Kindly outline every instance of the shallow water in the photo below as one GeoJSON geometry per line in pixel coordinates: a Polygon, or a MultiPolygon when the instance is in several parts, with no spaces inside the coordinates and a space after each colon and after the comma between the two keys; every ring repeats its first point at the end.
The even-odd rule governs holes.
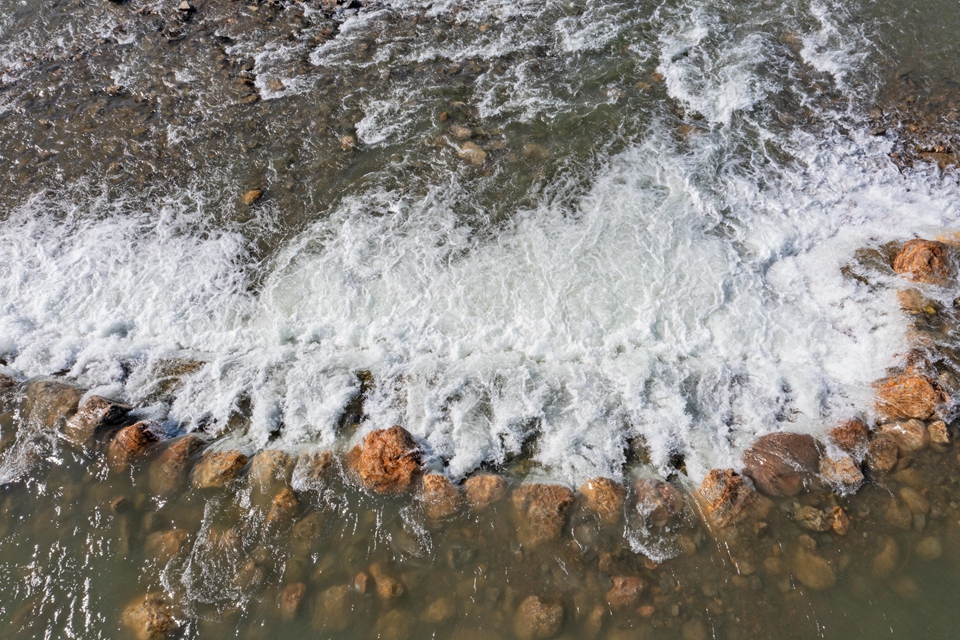
{"type": "MultiPolygon", "coordinates": [[[[904,358],[910,321],[897,307],[895,274],[857,256],[906,238],[958,230],[957,174],[890,158],[903,144],[894,120],[927,117],[941,136],[954,136],[960,57],[951,43],[960,15],[952,3],[865,3],[587,2],[198,3],[188,14],[167,3],[0,2],[0,166],[9,186],[0,193],[0,347],[4,365],[28,377],[53,375],[136,406],[136,416],[160,421],[166,433],[202,432],[219,448],[347,451],[372,429],[401,423],[423,444],[429,468],[459,480],[480,469],[502,469],[515,481],[551,481],[576,487],[589,477],[657,475],[694,487],[711,467],[738,466],[741,451],[760,434],[786,429],[820,436],[836,421],[871,409],[871,383],[904,358]],[[240,200],[251,188],[264,193],[251,207],[240,200]]],[[[220,559],[200,543],[209,530],[247,520],[248,499],[197,494],[162,502],[141,487],[143,468],[122,479],[47,437],[18,437],[0,460],[9,525],[0,552],[6,571],[0,616],[23,636],[113,637],[130,592],[162,589],[182,601],[187,637],[251,636],[276,622],[267,604],[284,581],[308,582],[308,598],[377,561],[395,560],[411,586],[405,605],[412,612],[485,566],[500,595],[458,594],[458,616],[438,636],[476,627],[508,635],[518,594],[555,580],[586,581],[588,570],[564,572],[569,560],[504,559],[508,535],[457,571],[444,565],[463,522],[428,533],[408,501],[381,503],[346,484],[309,499],[303,509],[326,509],[327,538],[293,570],[288,543],[245,537],[241,554],[220,559]],[[164,564],[145,558],[145,537],[170,521],[190,531],[193,551],[164,564]],[[230,575],[261,544],[262,585],[238,588],[230,575]],[[322,547],[337,557],[336,578],[318,575],[322,547]],[[400,530],[425,549],[420,557],[391,543],[400,530]],[[128,513],[110,513],[109,500],[122,493],[135,503],[128,513]]],[[[730,599],[717,619],[701,596],[655,606],[684,608],[646,632],[670,637],[699,622],[723,638],[755,628],[806,637],[950,635],[948,595],[956,567],[944,562],[905,567],[923,595],[905,603],[884,583],[847,573],[825,594],[782,594],[773,578],[730,599]],[[770,610],[747,612],[767,594],[770,610]],[[790,606],[789,625],[775,613],[790,606]]],[[[673,560],[650,581],[686,580],[714,566],[719,584],[731,576],[720,549],[705,541],[697,554],[673,560]]],[[[379,606],[369,603],[353,635],[368,638],[379,606]]],[[[25,429],[12,397],[3,439],[25,429]]],[[[944,541],[957,534],[953,510],[936,524],[944,541]]],[[[464,529],[512,528],[505,513],[464,529]]],[[[578,635],[581,622],[567,601],[565,633],[578,635]]],[[[308,612],[290,624],[312,634],[308,612]]],[[[614,623],[648,628],[630,617],[614,623]]],[[[951,292],[928,291],[948,304],[951,292]]]]}

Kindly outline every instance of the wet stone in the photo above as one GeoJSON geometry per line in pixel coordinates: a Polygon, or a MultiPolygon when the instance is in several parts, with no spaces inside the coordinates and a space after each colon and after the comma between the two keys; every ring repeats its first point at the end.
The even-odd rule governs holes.
{"type": "Polygon", "coordinates": [[[900,489],[899,494],[904,503],[913,515],[926,515],[930,513],[931,506],[929,501],[918,491],[910,487],[904,487],[900,489]]]}
{"type": "Polygon", "coordinates": [[[115,435],[108,446],[107,457],[109,466],[115,471],[120,471],[125,469],[132,463],[144,455],[153,444],[160,440],[155,431],[161,427],[157,422],[146,420],[123,428],[115,435]]]}
{"type": "Polygon", "coordinates": [[[762,436],[749,448],[743,453],[744,474],[752,478],[759,490],[769,495],[778,496],[786,496],[795,495],[801,491],[811,476],[817,472],[819,467],[820,451],[818,444],[810,435],[781,432],[762,436]]]}
{"type": "Polygon", "coordinates": [[[282,490],[276,495],[272,501],[265,523],[268,529],[275,529],[289,524],[293,519],[297,512],[299,504],[298,500],[293,490],[288,487],[282,490]]]}
{"type": "Polygon", "coordinates": [[[593,513],[600,519],[601,523],[610,525],[618,523],[622,518],[626,490],[621,484],[608,478],[599,477],[588,480],[580,487],[579,491],[584,499],[584,508],[593,513]]]}
{"type": "Polygon", "coordinates": [[[181,484],[185,477],[192,457],[204,447],[204,441],[198,436],[194,434],[189,434],[171,442],[151,466],[149,474],[149,484],[151,491],[160,494],[167,493],[181,484]]]}
{"type": "Polygon", "coordinates": [[[439,474],[428,474],[423,477],[422,499],[427,516],[433,520],[446,519],[458,511],[461,501],[460,492],[450,481],[447,477],[439,474]]]}
{"type": "Polygon", "coordinates": [[[802,528],[813,531],[822,532],[828,531],[832,525],[832,521],[828,514],[821,510],[811,506],[805,505],[797,507],[792,513],[791,516],[802,528]]]}
{"type": "Polygon", "coordinates": [[[518,640],[545,640],[558,634],[562,627],[564,613],[561,604],[549,604],[542,601],[536,596],[530,596],[522,601],[514,617],[514,632],[518,640]]]}
{"type": "Polygon", "coordinates": [[[362,484],[367,488],[381,494],[395,494],[407,491],[420,473],[422,460],[420,448],[409,432],[399,426],[394,426],[388,429],[373,431],[365,437],[362,447],[352,457],[355,462],[355,470],[362,484]]]}
{"type": "Polygon", "coordinates": [[[882,424],[878,429],[879,433],[891,438],[896,442],[900,450],[907,452],[918,451],[926,448],[929,444],[929,434],[926,424],[920,420],[913,419],[904,421],[882,424]]]}
{"type": "Polygon", "coordinates": [[[391,575],[387,570],[385,566],[379,563],[376,563],[370,566],[370,572],[375,582],[377,595],[381,600],[390,601],[397,599],[404,594],[406,590],[403,582],[391,575]]]}
{"type": "Polygon", "coordinates": [[[348,585],[339,585],[327,589],[318,596],[313,615],[312,624],[314,630],[337,633],[346,629],[352,624],[353,600],[353,593],[348,585]]]}
{"type": "Polygon", "coordinates": [[[835,572],[828,562],[816,553],[801,546],[795,554],[792,567],[795,577],[806,587],[816,590],[822,590],[833,586],[836,580],[835,572]]]}
{"type": "Polygon", "coordinates": [[[941,445],[945,445],[950,443],[950,436],[948,428],[945,422],[938,420],[928,425],[928,433],[930,442],[941,445]]]}
{"type": "Polygon", "coordinates": [[[843,422],[829,431],[828,437],[838,448],[854,457],[855,459],[860,460],[864,457],[868,445],[869,433],[867,426],[862,420],[856,419],[843,422]]]}
{"type": "Polygon", "coordinates": [[[941,557],[943,550],[941,542],[935,537],[930,536],[922,539],[916,546],[916,554],[922,559],[928,561],[932,561],[941,557]]]}
{"type": "Polygon", "coordinates": [[[832,509],[830,516],[830,525],[832,530],[839,535],[843,536],[847,534],[851,526],[851,518],[841,507],[837,506],[832,509]]]}
{"type": "Polygon", "coordinates": [[[895,440],[887,436],[880,435],[871,440],[868,448],[867,459],[866,457],[868,467],[874,472],[883,473],[891,471],[897,464],[899,457],[899,448],[895,440]]]}
{"type": "Polygon", "coordinates": [[[659,527],[665,526],[668,522],[681,514],[684,506],[683,496],[678,489],[671,484],[663,481],[651,479],[641,479],[633,484],[633,510],[645,521],[659,527]]]}
{"type": "Polygon", "coordinates": [[[616,576],[611,578],[613,585],[607,592],[606,597],[607,602],[612,609],[619,610],[630,608],[634,608],[638,605],[647,585],[641,578],[633,576],[616,576]]]}
{"type": "Polygon", "coordinates": [[[27,383],[24,390],[24,397],[22,405],[22,412],[27,423],[32,424],[44,429],[58,429],[64,419],[77,410],[78,404],[84,392],[75,387],[51,380],[39,380],[27,383]]]}
{"type": "Polygon", "coordinates": [[[900,501],[893,499],[890,502],[884,513],[884,518],[887,524],[896,528],[905,530],[909,530],[913,523],[912,513],[908,507],[900,501]]]}
{"type": "Polygon", "coordinates": [[[78,446],[86,446],[96,437],[100,435],[121,420],[131,411],[131,407],[99,396],[91,396],[81,404],[76,412],[66,423],[64,432],[68,440],[78,446]]]}
{"type": "Polygon", "coordinates": [[[235,450],[210,452],[204,454],[193,469],[191,483],[194,489],[202,489],[223,488],[233,480],[247,463],[247,456],[235,450]]]}
{"type": "Polygon", "coordinates": [[[249,471],[247,475],[250,486],[263,492],[268,492],[278,487],[289,485],[293,468],[293,460],[286,452],[276,449],[265,449],[256,453],[251,460],[249,471]]]}
{"type": "Polygon", "coordinates": [[[846,455],[834,457],[829,455],[824,455],[820,462],[820,475],[823,480],[843,494],[853,493],[863,483],[864,477],[860,467],[851,456],[846,455]]]}
{"type": "Polygon", "coordinates": [[[241,198],[242,203],[247,206],[251,206],[261,198],[263,191],[259,189],[253,189],[245,192],[241,198]]]}
{"type": "Polygon", "coordinates": [[[166,637],[174,631],[178,626],[168,604],[159,595],[151,594],[137,600],[126,608],[122,614],[122,623],[131,630],[138,640],[154,640],[166,637]]]}
{"type": "Polygon", "coordinates": [[[421,621],[430,624],[441,624],[454,618],[457,612],[455,603],[452,597],[442,597],[433,601],[426,607],[421,615],[421,621]]]}
{"type": "Polygon", "coordinates": [[[742,477],[731,469],[713,469],[706,475],[698,490],[698,494],[702,501],[705,516],[715,526],[724,527],[736,524],[748,518],[757,507],[759,500],[759,496],[747,483],[742,477]]]}
{"type": "Polygon", "coordinates": [[[415,621],[410,613],[400,609],[392,609],[381,614],[376,623],[374,629],[375,637],[379,640],[408,640],[412,637],[412,633],[415,621]]]}
{"type": "Polygon", "coordinates": [[[932,284],[944,284],[949,280],[951,273],[949,258],[949,246],[939,242],[921,239],[914,239],[905,243],[897,255],[893,263],[893,268],[896,273],[903,275],[910,280],[932,284]]]}
{"type": "Polygon", "coordinates": [[[478,145],[472,142],[466,142],[461,145],[458,152],[458,156],[462,159],[473,165],[481,165],[485,162],[487,155],[478,145]]]}
{"type": "Polygon", "coordinates": [[[512,503],[515,517],[519,526],[519,538],[525,544],[535,545],[559,539],[565,524],[567,511],[574,500],[574,494],[568,488],[558,485],[528,484],[517,488],[512,495],[512,503]]]}
{"type": "Polygon", "coordinates": [[[881,543],[879,553],[874,557],[872,565],[873,575],[879,578],[883,578],[889,576],[896,568],[899,562],[899,548],[895,540],[890,537],[884,537],[881,543]]]}
{"type": "Polygon", "coordinates": [[[492,474],[478,474],[467,479],[464,484],[465,493],[467,502],[471,509],[478,511],[486,508],[502,499],[505,495],[507,490],[507,481],[500,476],[492,474]]]}
{"type": "Polygon", "coordinates": [[[333,472],[335,461],[332,451],[326,450],[302,452],[297,458],[293,476],[294,486],[298,489],[315,489],[321,487],[333,472]]]}
{"type": "Polygon", "coordinates": [[[295,618],[299,610],[304,597],[306,593],[306,585],[301,582],[296,582],[285,586],[281,591],[279,597],[278,606],[281,618],[285,620],[291,620],[295,618]]]}
{"type": "Polygon", "coordinates": [[[875,383],[876,395],[875,405],[878,413],[890,420],[913,419],[928,420],[940,405],[946,403],[949,399],[938,383],[922,375],[903,375],[880,380],[875,383]]]}
{"type": "Polygon", "coordinates": [[[145,548],[148,553],[158,559],[164,561],[177,554],[180,550],[188,537],[188,531],[181,529],[171,529],[152,533],[146,538],[145,544],[145,548]]]}

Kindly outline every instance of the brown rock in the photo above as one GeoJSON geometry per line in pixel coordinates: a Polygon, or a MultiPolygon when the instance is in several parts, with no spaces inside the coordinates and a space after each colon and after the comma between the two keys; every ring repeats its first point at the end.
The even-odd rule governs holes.
{"type": "Polygon", "coordinates": [[[742,522],[752,514],[760,501],[760,497],[747,483],[742,477],[731,469],[713,469],[706,475],[698,490],[698,495],[703,507],[704,515],[711,524],[720,527],[724,527],[742,522]]]}
{"type": "Polygon", "coordinates": [[[931,506],[929,500],[918,491],[910,487],[902,487],[899,493],[902,500],[913,515],[925,515],[930,513],[931,506]]]}
{"type": "Polygon", "coordinates": [[[353,583],[353,588],[362,595],[367,593],[370,587],[370,577],[367,573],[360,571],[355,577],[353,583]]]}
{"type": "Polygon", "coordinates": [[[192,456],[204,447],[204,441],[198,436],[194,434],[189,434],[173,441],[159,456],[150,468],[149,479],[150,490],[158,494],[164,494],[176,488],[183,480],[189,467],[192,456]]]}
{"type": "Polygon", "coordinates": [[[939,242],[920,239],[914,239],[905,243],[896,257],[893,264],[893,268],[896,273],[903,275],[911,280],[933,284],[943,284],[950,279],[951,272],[949,257],[949,248],[944,244],[939,242]]]}
{"type": "Polygon", "coordinates": [[[880,551],[874,559],[872,568],[874,576],[881,578],[889,576],[896,568],[899,562],[899,549],[895,540],[888,536],[883,539],[881,544],[880,551]]]}
{"type": "Polygon", "coordinates": [[[64,431],[67,440],[77,446],[87,446],[94,438],[98,437],[126,416],[131,407],[97,396],[91,396],[84,401],[77,411],[66,423],[64,431]]]}
{"type": "Polygon", "coordinates": [[[559,539],[565,524],[567,510],[574,500],[574,493],[566,487],[558,485],[529,484],[518,487],[512,494],[512,503],[515,517],[519,526],[519,538],[525,544],[534,545],[559,539]]]}
{"type": "Polygon", "coordinates": [[[114,436],[108,447],[107,457],[109,466],[115,471],[121,471],[144,454],[151,445],[159,441],[158,436],[150,429],[156,429],[160,426],[153,421],[147,420],[123,428],[114,436]]]}
{"type": "Polygon", "coordinates": [[[606,598],[607,602],[613,610],[619,610],[629,608],[634,608],[639,605],[640,600],[646,587],[645,581],[638,577],[630,576],[616,576],[611,578],[614,585],[607,591],[606,598]]]}
{"type": "Polygon", "coordinates": [[[383,600],[388,601],[397,599],[405,593],[405,585],[398,579],[390,575],[384,566],[378,562],[370,566],[370,573],[375,581],[377,596],[383,600]]]}
{"type": "Polygon", "coordinates": [[[917,555],[922,559],[928,561],[932,561],[941,557],[943,551],[941,542],[935,537],[930,536],[924,538],[917,544],[916,549],[917,555]]]}
{"type": "Polygon", "coordinates": [[[422,498],[427,516],[434,520],[438,520],[447,518],[454,514],[459,508],[461,501],[460,493],[447,477],[439,474],[428,474],[423,477],[422,498]]]}
{"type": "Polygon", "coordinates": [[[793,563],[793,571],[795,576],[802,584],[811,589],[820,590],[828,588],[834,585],[836,578],[834,570],[825,559],[813,552],[801,546],[797,549],[793,563]]]}
{"type": "Polygon", "coordinates": [[[286,452],[276,449],[266,449],[258,452],[252,457],[248,477],[248,481],[251,486],[263,492],[269,492],[279,487],[289,485],[293,468],[293,460],[286,452]]]}
{"type": "Polygon", "coordinates": [[[892,499],[884,513],[884,517],[887,523],[891,526],[905,530],[909,530],[913,524],[913,518],[910,510],[906,505],[895,499],[892,499]]]}
{"type": "Polygon", "coordinates": [[[584,497],[584,507],[596,515],[603,524],[614,525],[621,521],[623,513],[623,509],[626,492],[625,488],[619,483],[607,478],[599,477],[588,480],[582,485],[579,491],[584,497]]]}
{"type": "Polygon", "coordinates": [[[265,523],[268,528],[274,529],[290,523],[296,515],[299,503],[295,494],[291,488],[286,487],[275,496],[271,504],[265,523]]]}
{"type": "Polygon", "coordinates": [[[337,633],[346,630],[352,621],[353,601],[353,593],[347,584],[328,588],[318,596],[312,621],[312,625],[315,630],[337,633]]]}
{"type": "Polygon", "coordinates": [[[232,481],[246,464],[248,460],[247,456],[235,450],[207,452],[201,458],[193,469],[191,483],[194,489],[222,488],[232,481]]]}
{"type": "Polygon", "coordinates": [[[281,618],[285,620],[293,620],[298,612],[304,596],[306,592],[306,585],[301,582],[296,582],[285,586],[279,596],[278,606],[281,618]]]}
{"type": "Polygon", "coordinates": [[[852,493],[861,485],[864,479],[860,466],[848,455],[839,456],[835,458],[829,455],[824,455],[820,462],[820,473],[823,480],[843,494],[852,493]]]}
{"type": "Polygon", "coordinates": [[[242,203],[247,206],[251,206],[261,198],[263,191],[259,189],[253,189],[244,193],[241,199],[242,203]]]}
{"type": "Polygon", "coordinates": [[[947,425],[941,420],[937,420],[928,425],[929,440],[933,443],[943,445],[950,444],[950,435],[947,425]]]}
{"type": "Polygon", "coordinates": [[[867,425],[862,421],[858,419],[855,419],[846,421],[831,429],[828,434],[829,439],[841,449],[858,460],[862,460],[867,450],[869,433],[867,425]]]}
{"type": "Polygon", "coordinates": [[[743,453],[744,474],[752,478],[759,490],[769,495],[778,496],[796,495],[819,468],[820,450],[816,441],[810,435],[781,432],[762,436],[749,448],[743,453]]]}
{"type": "Polygon", "coordinates": [[[159,531],[152,533],[146,538],[145,545],[146,551],[160,560],[164,561],[177,554],[180,550],[188,537],[187,531],[182,529],[169,529],[171,530],[159,531]]]}
{"type": "Polygon", "coordinates": [[[529,596],[520,605],[515,615],[514,624],[514,631],[518,640],[543,640],[553,637],[561,630],[563,622],[563,607],[559,604],[548,604],[543,602],[536,596],[529,596]]]}
{"type": "Polygon", "coordinates": [[[392,609],[381,614],[378,619],[374,627],[374,637],[380,640],[410,640],[415,622],[411,614],[401,609],[392,609]]]}
{"type": "Polygon", "coordinates": [[[37,380],[26,383],[21,410],[25,423],[33,425],[42,429],[59,429],[67,418],[77,410],[78,404],[84,392],[80,389],[58,382],[50,380],[37,380]]]}
{"type": "Polygon", "coordinates": [[[638,514],[645,520],[659,527],[666,525],[671,519],[679,516],[682,512],[684,504],[683,497],[680,491],[670,483],[651,479],[639,479],[633,486],[633,504],[634,512],[638,514]]]}
{"type": "Polygon", "coordinates": [[[402,493],[408,489],[421,471],[421,450],[409,432],[399,426],[394,426],[388,429],[373,431],[367,435],[356,459],[356,472],[365,487],[381,494],[391,494],[402,493]]]}
{"type": "Polygon", "coordinates": [[[879,414],[891,420],[912,419],[928,420],[940,405],[950,400],[938,383],[922,375],[907,374],[883,379],[873,383],[876,390],[876,408],[879,414]]]}
{"type": "Polygon", "coordinates": [[[421,620],[428,624],[440,624],[452,619],[456,616],[456,607],[453,598],[447,597],[440,597],[432,602],[426,607],[421,615],[421,620]]]}
{"type": "Polygon", "coordinates": [[[458,152],[460,158],[474,165],[482,165],[485,161],[487,154],[479,146],[472,142],[464,142],[461,146],[458,152]]]}
{"type": "Polygon", "coordinates": [[[170,608],[158,594],[150,594],[137,600],[126,608],[122,614],[122,623],[130,629],[139,640],[154,640],[165,637],[175,630],[178,626],[171,612],[170,608]]]}
{"type": "Polygon", "coordinates": [[[831,511],[830,518],[830,524],[833,531],[839,535],[843,536],[848,533],[851,525],[851,518],[841,507],[837,506],[831,511]]]}
{"type": "Polygon", "coordinates": [[[794,510],[791,517],[803,528],[814,531],[823,532],[829,530],[832,525],[832,519],[824,512],[812,506],[804,505],[794,510]]]}
{"type": "Polygon", "coordinates": [[[467,501],[472,510],[482,510],[503,498],[507,489],[507,483],[502,477],[492,474],[478,474],[467,479],[464,484],[467,501]]]}
{"type": "Polygon", "coordinates": [[[878,430],[880,434],[890,437],[896,442],[900,450],[906,452],[918,451],[926,448],[929,444],[929,433],[925,423],[916,419],[887,423],[879,426],[878,430]]]}
{"type": "Polygon", "coordinates": [[[295,486],[299,489],[306,488],[318,488],[333,472],[335,461],[333,453],[328,450],[302,452],[297,459],[294,475],[295,486]]]}
{"type": "Polygon", "coordinates": [[[899,448],[895,440],[887,436],[879,435],[870,441],[866,460],[868,466],[872,471],[882,473],[889,472],[896,466],[899,456],[899,448]]]}
{"type": "Polygon", "coordinates": [[[920,291],[911,288],[909,289],[901,290],[897,292],[897,298],[901,308],[906,312],[915,315],[935,316],[938,312],[938,305],[932,300],[923,295],[920,291]]]}

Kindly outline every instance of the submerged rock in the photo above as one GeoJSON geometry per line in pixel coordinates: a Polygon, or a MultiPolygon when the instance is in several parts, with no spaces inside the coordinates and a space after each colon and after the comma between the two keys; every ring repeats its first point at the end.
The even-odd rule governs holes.
{"type": "Polygon", "coordinates": [[[133,462],[144,454],[150,446],[159,441],[159,437],[153,432],[160,427],[155,421],[146,420],[123,428],[114,436],[108,447],[107,457],[109,466],[115,471],[122,471],[133,462]]]}
{"type": "Polygon", "coordinates": [[[173,441],[160,455],[150,468],[149,479],[150,490],[158,494],[164,494],[174,489],[184,480],[192,458],[204,445],[204,441],[198,436],[194,434],[189,434],[173,441]]]}
{"type": "Polygon", "coordinates": [[[891,471],[897,464],[899,457],[899,448],[895,440],[887,436],[879,435],[871,440],[869,444],[866,461],[868,466],[872,471],[882,473],[891,471]]]}
{"type": "Polygon", "coordinates": [[[533,545],[560,539],[565,522],[568,509],[574,500],[574,493],[568,488],[558,485],[529,484],[518,487],[512,495],[512,503],[515,517],[519,526],[519,536],[522,543],[533,545]]]}
{"type": "Polygon", "coordinates": [[[482,510],[505,497],[508,486],[506,480],[498,475],[490,474],[478,474],[467,479],[464,484],[467,503],[474,510],[482,510]]]}
{"type": "Polygon", "coordinates": [[[180,550],[188,537],[188,532],[183,529],[170,529],[152,533],[146,538],[145,545],[146,551],[158,559],[164,561],[177,554],[180,550]]]}
{"type": "Polygon", "coordinates": [[[905,243],[897,255],[893,263],[893,268],[896,273],[906,276],[910,280],[932,284],[945,284],[951,276],[951,267],[949,259],[949,247],[941,242],[919,239],[914,239],[905,243]]]}
{"type": "Polygon", "coordinates": [[[881,542],[880,552],[875,556],[872,565],[873,575],[880,578],[888,577],[896,568],[899,562],[899,548],[895,540],[887,535],[881,542]]]}
{"type": "Polygon", "coordinates": [[[669,521],[682,513],[684,505],[683,496],[679,490],[671,484],[663,481],[651,479],[641,479],[633,484],[633,510],[645,520],[659,527],[666,525],[669,521]]]}
{"type": "Polygon", "coordinates": [[[939,406],[950,400],[938,383],[922,375],[907,374],[878,380],[874,385],[876,392],[876,408],[878,413],[890,420],[913,419],[926,420],[933,416],[939,406]]]}
{"type": "Polygon", "coordinates": [[[949,430],[945,422],[940,419],[929,424],[927,428],[930,442],[941,445],[949,444],[951,440],[949,430]]]}
{"type": "Polygon", "coordinates": [[[260,199],[263,193],[262,189],[253,189],[244,193],[241,198],[242,203],[247,206],[251,206],[260,199]]]}
{"type": "Polygon", "coordinates": [[[285,586],[280,593],[278,600],[278,606],[281,618],[288,621],[294,619],[300,608],[303,599],[306,593],[306,585],[301,582],[296,582],[285,586]]]}
{"type": "Polygon", "coordinates": [[[457,612],[454,600],[450,597],[440,597],[432,602],[426,607],[421,615],[421,620],[428,624],[440,624],[452,619],[455,617],[457,612]]]}
{"type": "Polygon", "coordinates": [[[741,476],[731,469],[714,469],[707,473],[697,492],[703,508],[704,515],[708,522],[715,526],[724,527],[736,524],[750,517],[759,505],[760,497],[752,487],[741,476]]]}
{"type": "Polygon", "coordinates": [[[132,407],[98,396],[91,396],[84,401],[75,414],[66,423],[64,432],[67,439],[72,443],[78,446],[86,446],[96,437],[100,435],[120,421],[131,411],[132,407]]]}
{"type": "Polygon", "coordinates": [[[564,614],[563,607],[559,604],[549,604],[542,602],[538,596],[529,596],[520,605],[515,615],[514,622],[514,632],[518,640],[545,640],[558,634],[562,627],[564,614]]]}
{"type": "Polygon", "coordinates": [[[405,586],[402,581],[392,576],[387,570],[385,566],[379,563],[376,563],[370,566],[370,572],[375,582],[376,588],[376,592],[379,598],[385,601],[391,601],[396,599],[403,595],[406,591],[405,586]]]}
{"type": "Polygon", "coordinates": [[[353,623],[352,616],[354,608],[353,600],[355,596],[348,585],[338,585],[324,591],[318,596],[312,621],[312,625],[315,630],[336,633],[343,631],[353,623]]]}
{"type": "Polygon", "coordinates": [[[458,153],[459,157],[464,160],[473,165],[481,165],[485,162],[487,155],[479,146],[472,142],[465,142],[460,147],[458,153]]]}
{"type": "Polygon", "coordinates": [[[326,450],[302,452],[297,458],[293,476],[294,485],[297,489],[316,488],[328,479],[334,468],[335,459],[332,451],[326,450]]]}
{"type": "Polygon", "coordinates": [[[256,453],[251,460],[250,467],[247,477],[250,486],[265,493],[280,487],[289,485],[293,469],[293,460],[289,454],[278,449],[265,449],[256,453]]]}
{"type": "Polygon", "coordinates": [[[778,496],[796,495],[819,469],[820,449],[815,439],[808,435],[783,432],[762,435],[743,453],[744,475],[751,477],[759,490],[769,495],[778,496]]]}
{"type": "Polygon", "coordinates": [[[198,489],[223,488],[237,476],[242,468],[246,465],[248,460],[247,456],[235,450],[209,452],[204,454],[193,469],[191,481],[193,488],[198,489]]]}
{"type": "Polygon", "coordinates": [[[37,380],[26,383],[21,410],[25,423],[34,425],[43,429],[59,429],[65,419],[76,411],[80,400],[84,392],[78,388],[52,380],[37,380]]]}
{"type": "Polygon", "coordinates": [[[862,460],[865,455],[869,441],[869,431],[867,425],[861,420],[857,419],[853,419],[844,422],[831,429],[828,434],[829,439],[839,448],[852,456],[857,460],[862,460]]]}
{"type": "Polygon", "coordinates": [[[826,560],[812,551],[800,546],[795,554],[792,567],[795,577],[805,586],[811,589],[818,590],[829,588],[835,584],[836,578],[834,570],[826,560]]]}
{"type": "Polygon", "coordinates": [[[411,614],[405,611],[398,609],[392,609],[381,614],[374,626],[374,636],[380,640],[410,640],[415,622],[411,614]]]}
{"type": "Polygon", "coordinates": [[[616,576],[611,578],[613,585],[607,592],[606,597],[607,602],[612,609],[616,610],[620,610],[628,608],[635,608],[638,604],[646,588],[646,584],[644,580],[638,577],[632,576],[616,576]]]}
{"type": "Polygon", "coordinates": [[[916,548],[917,555],[922,559],[928,561],[932,561],[941,557],[942,553],[942,543],[936,538],[931,536],[922,539],[917,545],[916,548]]]}
{"type": "Polygon", "coordinates": [[[920,420],[912,419],[903,421],[882,424],[878,429],[879,433],[889,437],[895,441],[901,451],[908,452],[918,451],[926,448],[929,444],[929,434],[926,424],[920,420]]]}
{"type": "Polygon", "coordinates": [[[288,525],[294,518],[297,512],[299,502],[295,494],[291,488],[286,487],[277,494],[272,501],[265,523],[268,529],[276,529],[284,525],[288,525]]]}
{"type": "Polygon", "coordinates": [[[582,485],[579,490],[584,498],[584,507],[596,515],[603,524],[613,525],[618,523],[622,518],[626,489],[619,483],[608,478],[597,477],[589,480],[582,485]]]}
{"type": "Polygon", "coordinates": [[[833,508],[830,514],[830,524],[833,531],[839,535],[843,536],[848,533],[851,525],[851,518],[841,507],[837,506],[833,508]]]}
{"type": "Polygon", "coordinates": [[[820,532],[824,532],[830,529],[832,525],[832,519],[828,514],[821,510],[808,505],[802,505],[795,509],[790,516],[803,528],[814,531],[820,532]]]}
{"type": "Polygon", "coordinates": [[[899,492],[901,498],[913,515],[926,515],[930,513],[931,507],[929,500],[918,491],[910,487],[902,487],[899,492]]]}
{"type": "Polygon", "coordinates": [[[820,474],[822,479],[841,493],[846,494],[855,492],[865,479],[859,465],[850,455],[842,455],[835,458],[829,455],[824,455],[820,462],[820,474]]]}
{"type": "Polygon", "coordinates": [[[366,435],[362,447],[352,455],[356,473],[365,487],[380,494],[397,494],[408,490],[421,471],[422,457],[421,451],[411,434],[401,427],[396,425],[391,428],[373,431],[366,435]]]}
{"type": "Polygon", "coordinates": [[[137,600],[126,608],[122,614],[122,623],[130,629],[139,640],[154,640],[165,637],[174,631],[178,626],[169,606],[162,597],[156,594],[149,594],[137,600]]]}
{"type": "Polygon", "coordinates": [[[437,520],[448,518],[460,508],[461,496],[459,491],[446,476],[439,474],[428,474],[423,477],[422,496],[423,504],[427,515],[430,519],[437,520]]]}

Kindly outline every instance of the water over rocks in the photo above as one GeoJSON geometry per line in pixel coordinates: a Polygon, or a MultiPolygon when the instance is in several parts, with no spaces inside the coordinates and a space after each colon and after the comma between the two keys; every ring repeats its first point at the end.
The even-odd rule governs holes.
{"type": "Polygon", "coordinates": [[[811,482],[818,470],[821,453],[820,446],[810,435],[781,432],[761,436],[743,453],[744,474],[752,479],[760,491],[773,496],[788,496],[795,495],[811,482]]]}
{"type": "Polygon", "coordinates": [[[911,419],[927,420],[932,417],[938,408],[950,400],[938,383],[923,375],[905,374],[880,380],[875,383],[876,393],[876,410],[882,416],[890,420],[911,419]]]}
{"type": "Polygon", "coordinates": [[[594,478],[583,484],[579,490],[584,499],[584,506],[590,511],[597,515],[601,522],[608,525],[614,525],[622,521],[626,490],[620,483],[607,478],[594,478]]]}
{"type": "MultiPolygon", "coordinates": [[[[75,414],[66,423],[64,431],[65,437],[75,445],[83,447],[89,445],[93,439],[122,420],[132,408],[99,396],[91,396],[84,401],[75,414]]],[[[75,395],[68,391],[64,390],[59,393],[67,397],[75,395]]]]}
{"type": "Polygon", "coordinates": [[[565,526],[568,508],[573,504],[575,497],[571,489],[558,485],[526,484],[515,489],[511,498],[520,541],[533,546],[559,539],[565,526]]]}
{"type": "Polygon", "coordinates": [[[365,438],[363,444],[355,449],[348,460],[348,465],[353,469],[363,485],[372,491],[383,494],[397,494],[409,490],[421,473],[422,457],[420,448],[410,433],[398,425],[387,429],[372,431],[365,438]]]}
{"type": "Polygon", "coordinates": [[[209,451],[204,454],[194,467],[191,476],[191,485],[196,489],[212,489],[223,488],[235,478],[248,461],[247,456],[236,450],[226,451],[209,451]]]}
{"type": "Polygon", "coordinates": [[[174,631],[178,625],[173,615],[170,607],[160,595],[150,594],[134,602],[123,611],[122,620],[125,626],[131,629],[138,640],[155,640],[165,637],[174,631]]]}
{"type": "Polygon", "coordinates": [[[558,634],[562,627],[564,615],[563,607],[558,603],[549,603],[542,601],[537,595],[526,597],[520,605],[515,616],[514,632],[518,640],[545,640],[558,634]]]}

